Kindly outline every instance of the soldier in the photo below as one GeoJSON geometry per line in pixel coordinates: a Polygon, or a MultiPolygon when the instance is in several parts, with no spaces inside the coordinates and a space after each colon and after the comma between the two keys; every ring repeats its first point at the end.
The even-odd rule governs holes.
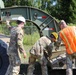
{"type": "Polygon", "coordinates": [[[10,41],[9,45],[8,52],[7,52],[9,56],[10,65],[11,67],[9,69],[10,73],[7,75],[18,75],[19,74],[21,61],[20,62],[21,56],[20,58],[20,53],[23,53],[25,59],[26,57],[26,52],[25,52],[22,42],[23,44],[23,32],[22,27],[23,29],[24,25],[26,22],[24,17],[20,16],[19,18],[18,16],[17,22],[18,26],[16,27],[11,27],[9,23],[11,21],[8,20],[6,21],[7,25],[11,32],[9,33],[11,33],[10,36],[10,41]]]}
{"type": "Polygon", "coordinates": [[[67,26],[66,22],[63,20],[61,20],[59,24],[61,29],[61,31],[59,33],[60,39],[58,40],[62,40],[64,42],[66,50],[66,67],[67,65],[66,71],[66,75],[73,75],[72,66],[72,61],[75,57],[76,60],[76,27],[74,26],[67,26]]]}
{"type": "Polygon", "coordinates": [[[53,33],[49,36],[51,37],[45,36],[41,37],[33,46],[30,51],[29,63],[27,75],[33,75],[34,67],[36,60],[37,59],[38,59],[40,64],[41,64],[42,71],[42,75],[48,75],[47,70],[47,65],[46,67],[47,63],[47,60],[45,56],[44,57],[44,52],[47,52],[47,56],[50,57],[52,54],[53,44],[52,46],[53,42],[55,42],[57,40],[58,36],[59,35],[55,32],[51,32],[53,33]]]}

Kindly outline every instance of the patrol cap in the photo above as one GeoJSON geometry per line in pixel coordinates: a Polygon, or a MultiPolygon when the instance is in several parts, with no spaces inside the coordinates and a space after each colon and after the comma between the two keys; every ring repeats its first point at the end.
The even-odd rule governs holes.
{"type": "Polygon", "coordinates": [[[19,16],[17,20],[21,21],[25,23],[26,23],[26,19],[24,17],[20,16],[19,16]]]}
{"type": "Polygon", "coordinates": [[[54,37],[57,41],[58,37],[58,34],[55,32],[52,32],[51,35],[53,35],[53,39],[54,37]]]}

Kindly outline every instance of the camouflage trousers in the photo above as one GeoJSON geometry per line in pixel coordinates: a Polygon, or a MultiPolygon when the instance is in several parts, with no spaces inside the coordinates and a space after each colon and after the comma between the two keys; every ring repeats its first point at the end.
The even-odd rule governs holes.
{"type": "Polygon", "coordinates": [[[47,68],[47,60],[43,55],[42,57],[36,56],[31,54],[29,58],[29,64],[28,68],[27,75],[34,75],[33,72],[35,68],[34,69],[36,60],[37,58],[40,64],[41,64],[42,74],[43,75],[48,75],[47,68]]]}
{"type": "Polygon", "coordinates": [[[66,75],[73,75],[73,69],[72,68],[73,68],[73,66],[76,67],[76,53],[73,54],[71,55],[66,54],[66,65],[67,65],[67,68],[66,68],[66,75]],[[73,60],[74,60],[74,65],[73,65],[73,60]],[[75,59],[75,60],[74,59],[75,59]]]}
{"type": "Polygon", "coordinates": [[[7,75],[19,75],[20,69],[20,65],[21,63],[19,57],[16,56],[18,55],[9,55],[9,60],[10,64],[9,69],[9,74],[7,75]]]}

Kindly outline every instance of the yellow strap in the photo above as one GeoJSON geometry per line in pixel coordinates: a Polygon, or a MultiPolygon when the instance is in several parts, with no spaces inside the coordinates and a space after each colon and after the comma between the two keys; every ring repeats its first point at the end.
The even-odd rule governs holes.
{"type": "Polygon", "coordinates": [[[67,42],[69,48],[71,52],[72,54],[73,52],[71,48],[68,40],[63,31],[61,31],[62,34],[67,42]]]}

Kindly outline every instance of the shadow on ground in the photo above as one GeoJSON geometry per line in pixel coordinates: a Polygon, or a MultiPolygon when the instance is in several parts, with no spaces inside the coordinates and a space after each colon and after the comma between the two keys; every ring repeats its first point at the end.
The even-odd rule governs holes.
{"type": "MultiPolygon", "coordinates": [[[[48,75],[66,75],[66,70],[64,69],[60,70],[62,69],[59,70],[59,69],[52,70],[49,66],[48,69],[48,75]]],[[[21,64],[20,69],[20,74],[23,75],[27,75],[27,72],[28,64],[21,64]]],[[[39,63],[36,63],[35,66],[34,75],[42,75],[41,72],[41,67],[39,63]]],[[[74,74],[72,75],[76,75],[76,69],[74,69],[73,72],[74,74]]]]}

